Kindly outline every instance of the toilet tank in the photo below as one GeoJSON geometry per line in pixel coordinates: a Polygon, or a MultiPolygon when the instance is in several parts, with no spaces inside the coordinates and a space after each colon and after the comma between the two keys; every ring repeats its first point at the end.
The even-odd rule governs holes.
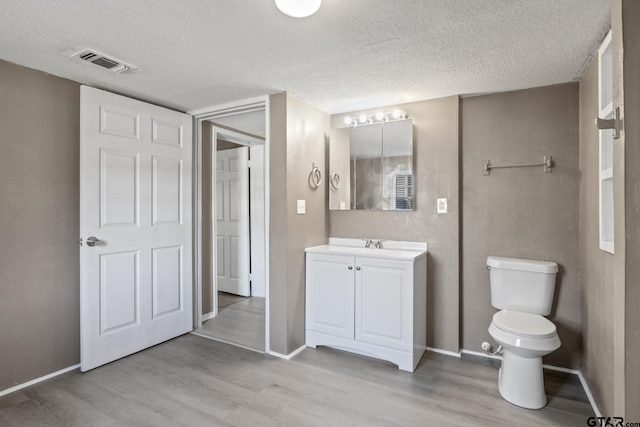
{"type": "Polygon", "coordinates": [[[550,314],[555,290],[555,280],[558,269],[557,263],[549,261],[534,260],[493,256],[488,256],[487,265],[490,271],[491,302],[493,307],[503,310],[510,310],[538,314],[545,316],[550,314]]]}

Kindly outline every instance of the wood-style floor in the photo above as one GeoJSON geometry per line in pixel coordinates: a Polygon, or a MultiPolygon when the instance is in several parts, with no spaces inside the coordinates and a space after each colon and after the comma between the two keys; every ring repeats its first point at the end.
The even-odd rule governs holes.
{"type": "Polygon", "coordinates": [[[265,346],[265,297],[243,297],[219,292],[218,296],[219,304],[219,311],[218,316],[203,323],[202,327],[198,328],[194,333],[258,351],[264,352],[265,346]]]}
{"type": "Polygon", "coordinates": [[[390,363],[326,348],[308,349],[289,361],[188,334],[86,373],[75,371],[0,398],[0,425],[8,426],[266,426],[585,426],[593,413],[575,375],[545,371],[549,404],[541,410],[526,410],[510,404],[500,398],[497,389],[497,361],[475,357],[458,358],[427,352],[414,374],[400,371],[390,363]]]}

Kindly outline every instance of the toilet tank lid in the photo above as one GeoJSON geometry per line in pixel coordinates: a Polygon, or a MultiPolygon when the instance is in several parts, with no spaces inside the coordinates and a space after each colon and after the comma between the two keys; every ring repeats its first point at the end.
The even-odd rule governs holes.
{"type": "Polygon", "coordinates": [[[556,262],[548,261],[525,259],[494,256],[490,256],[486,258],[488,267],[503,269],[515,270],[532,272],[547,273],[558,273],[558,266],[556,262]]]}

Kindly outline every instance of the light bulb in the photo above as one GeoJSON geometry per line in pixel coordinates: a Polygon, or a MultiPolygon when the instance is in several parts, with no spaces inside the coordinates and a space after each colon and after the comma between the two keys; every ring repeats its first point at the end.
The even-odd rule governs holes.
{"type": "Polygon", "coordinates": [[[378,112],[375,116],[375,119],[378,121],[382,121],[384,118],[384,114],[382,112],[378,112]]]}
{"type": "Polygon", "coordinates": [[[301,18],[309,16],[317,12],[321,4],[321,0],[275,0],[275,3],[279,10],[288,15],[297,18],[301,18]]]}
{"type": "Polygon", "coordinates": [[[392,116],[394,119],[398,119],[401,118],[402,114],[402,112],[400,110],[396,109],[392,111],[392,116]]]}
{"type": "Polygon", "coordinates": [[[361,114],[358,119],[359,122],[363,124],[367,122],[367,116],[365,114],[361,114]]]}
{"type": "Polygon", "coordinates": [[[346,116],[344,119],[344,122],[346,126],[348,126],[352,124],[353,120],[350,116],[346,116]]]}

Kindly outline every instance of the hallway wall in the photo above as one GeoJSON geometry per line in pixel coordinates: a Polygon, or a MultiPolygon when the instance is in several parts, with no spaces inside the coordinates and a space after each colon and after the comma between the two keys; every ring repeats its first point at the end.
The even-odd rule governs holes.
{"type": "Polygon", "coordinates": [[[0,309],[0,391],[79,363],[80,359],[79,322],[79,111],[80,84],[0,60],[0,184],[0,309]]]}

